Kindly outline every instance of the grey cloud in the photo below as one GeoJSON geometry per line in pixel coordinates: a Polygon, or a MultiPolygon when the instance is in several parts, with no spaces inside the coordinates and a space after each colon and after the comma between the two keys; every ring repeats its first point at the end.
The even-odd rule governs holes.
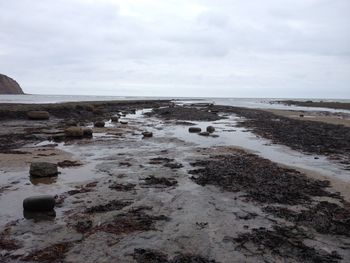
{"type": "Polygon", "coordinates": [[[215,0],[142,1],[120,0],[77,0],[37,1],[21,0],[0,1],[0,72],[13,76],[19,81],[28,93],[74,93],[124,95],[153,95],[230,96],[296,96],[349,96],[348,87],[350,80],[350,19],[348,15],[350,4],[349,0],[286,0],[282,2],[275,0],[259,1],[220,0],[220,4],[215,0]]]}

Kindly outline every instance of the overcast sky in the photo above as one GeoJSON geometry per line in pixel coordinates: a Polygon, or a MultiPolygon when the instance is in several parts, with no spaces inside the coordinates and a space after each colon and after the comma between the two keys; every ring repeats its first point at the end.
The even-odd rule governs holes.
{"type": "Polygon", "coordinates": [[[350,98],[350,0],[121,0],[0,0],[0,72],[16,79],[27,93],[62,94],[128,95],[135,96],[204,96],[227,97],[307,97],[350,98]]]}

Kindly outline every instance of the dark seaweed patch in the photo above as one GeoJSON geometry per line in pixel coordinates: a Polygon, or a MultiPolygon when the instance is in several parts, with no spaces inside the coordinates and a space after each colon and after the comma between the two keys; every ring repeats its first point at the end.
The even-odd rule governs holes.
{"type": "Polygon", "coordinates": [[[315,180],[307,177],[296,170],[283,168],[272,162],[253,154],[249,154],[242,151],[237,151],[237,153],[226,155],[216,156],[206,160],[196,161],[190,165],[201,167],[189,172],[194,175],[191,179],[203,186],[209,184],[218,186],[228,191],[243,191],[247,194],[247,198],[263,203],[300,204],[310,201],[310,196],[327,196],[338,197],[338,194],[332,194],[324,189],[330,185],[328,181],[315,180]]]}
{"type": "Polygon", "coordinates": [[[308,237],[304,231],[298,228],[283,226],[274,226],[274,230],[268,230],[264,228],[254,229],[249,233],[241,233],[238,237],[233,239],[238,244],[237,249],[247,249],[246,245],[249,243],[253,243],[257,249],[253,253],[264,257],[269,252],[275,255],[281,256],[285,259],[290,258],[297,260],[298,262],[311,263],[336,263],[341,259],[340,255],[335,251],[330,253],[307,246],[303,243],[303,239],[308,237]]]}

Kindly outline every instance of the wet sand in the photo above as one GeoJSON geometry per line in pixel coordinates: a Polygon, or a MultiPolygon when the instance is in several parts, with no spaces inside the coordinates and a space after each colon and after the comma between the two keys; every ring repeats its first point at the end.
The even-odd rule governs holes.
{"type": "Polygon", "coordinates": [[[348,202],[349,172],[335,161],[321,155],[314,156],[291,150],[282,145],[276,145],[241,126],[241,118],[226,111],[208,113],[208,109],[189,109],[172,119],[173,104],[158,115],[149,114],[154,105],[145,110],[130,111],[119,118],[129,123],[111,122],[110,117],[122,111],[99,111],[91,117],[85,115],[84,125],[93,129],[93,137],[55,142],[51,141],[53,130],[61,129],[75,114],[70,114],[66,120],[56,116],[47,121],[34,121],[11,119],[2,121],[1,134],[5,139],[16,133],[21,141],[3,142],[0,165],[0,206],[1,210],[0,259],[4,262],[239,262],[346,262],[350,260],[349,246],[350,214],[348,202]],[[57,194],[56,217],[41,217],[23,214],[22,201],[25,197],[38,194],[57,194]],[[29,177],[29,163],[35,160],[58,162],[66,160],[79,162],[79,166],[58,168],[61,173],[54,181],[31,181],[29,177]],[[188,133],[188,123],[182,121],[189,121],[197,127],[215,126],[215,132],[209,136],[188,133]],[[92,122],[97,118],[106,120],[106,128],[94,128],[92,122]],[[142,131],[153,131],[153,138],[143,138],[142,131]]]}
{"type": "Polygon", "coordinates": [[[305,112],[305,111],[290,110],[286,110],[268,109],[267,112],[270,112],[279,116],[281,116],[299,120],[312,121],[321,122],[338,125],[343,125],[349,127],[350,127],[350,114],[340,113],[333,113],[316,111],[318,112],[309,111],[305,112]]]}

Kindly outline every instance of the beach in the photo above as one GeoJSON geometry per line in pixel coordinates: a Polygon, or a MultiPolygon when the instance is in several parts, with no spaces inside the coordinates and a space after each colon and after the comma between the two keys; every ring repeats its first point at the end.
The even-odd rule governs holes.
{"type": "Polygon", "coordinates": [[[121,101],[76,101],[53,103],[0,103],[0,229],[0,259],[5,262],[232,262],[350,262],[350,119],[347,111],[295,108],[282,108],[267,103],[262,107],[246,107],[200,101],[160,99],[136,100],[129,99],[121,101]],[[25,198],[38,195],[54,195],[55,203],[54,213],[27,213],[21,204],[25,198]],[[31,163],[47,162],[57,164],[59,173],[55,177],[34,178],[29,174],[31,163]],[[28,112],[47,112],[49,119],[28,119],[28,112]],[[92,131],[75,137],[70,131],[92,131]]]}

